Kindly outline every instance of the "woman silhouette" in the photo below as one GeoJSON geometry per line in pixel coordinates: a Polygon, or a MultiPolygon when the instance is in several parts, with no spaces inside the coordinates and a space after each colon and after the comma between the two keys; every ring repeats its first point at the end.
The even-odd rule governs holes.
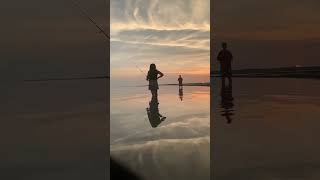
{"type": "Polygon", "coordinates": [[[156,65],[154,64],[150,64],[150,68],[148,72],[148,74],[146,80],[149,81],[149,90],[151,91],[152,97],[158,98],[156,97],[158,96],[157,92],[159,88],[158,83],[158,79],[164,76],[164,74],[156,69],[156,65]]]}

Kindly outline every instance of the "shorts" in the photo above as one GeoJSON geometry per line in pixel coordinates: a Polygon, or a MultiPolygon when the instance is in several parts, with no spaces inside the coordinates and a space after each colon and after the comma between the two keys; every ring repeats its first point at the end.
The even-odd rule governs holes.
{"type": "Polygon", "coordinates": [[[231,77],[232,75],[232,71],[231,67],[225,67],[221,68],[220,72],[221,70],[221,75],[224,77],[231,77]]]}
{"type": "Polygon", "coordinates": [[[157,80],[149,80],[149,90],[158,90],[159,89],[158,82],[157,80]]]}

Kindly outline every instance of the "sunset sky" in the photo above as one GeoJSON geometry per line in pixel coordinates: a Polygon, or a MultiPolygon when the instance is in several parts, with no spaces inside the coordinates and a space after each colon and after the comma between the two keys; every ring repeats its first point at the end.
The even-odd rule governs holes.
{"type": "MultiPolygon", "coordinates": [[[[250,68],[262,68],[279,67],[300,65],[305,66],[320,66],[320,56],[319,52],[320,48],[320,1],[316,0],[307,0],[303,1],[295,0],[283,0],[279,1],[273,0],[266,1],[246,0],[216,0],[213,5],[212,14],[212,28],[214,36],[213,40],[216,45],[212,51],[216,55],[220,47],[221,41],[228,41],[230,50],[233,52],[235,58],[233,65],[235,69],[250,68]]],[[[218,64],[216,60],[211,64],[216,70],[218,64]]]]}
{"type": "Polygon", "coordinates": [[[191,76],[195,77],[198,76],[197,80],[204,81],[208,79],[210,64],[209,58],[210,56],[210,0],[177,0],[173,1],[165,0],[111,0],[111,10],[110,14],[111,24],[111,80],[120,79],[129,79],[140,81],[145,79],[144,75],[135,67],[137,66],[147,73],[150,64],[155,63],[158,69],[163,72],[167,77],[162,82],[175,82],[179,73],[186,77],[191,76]]]}

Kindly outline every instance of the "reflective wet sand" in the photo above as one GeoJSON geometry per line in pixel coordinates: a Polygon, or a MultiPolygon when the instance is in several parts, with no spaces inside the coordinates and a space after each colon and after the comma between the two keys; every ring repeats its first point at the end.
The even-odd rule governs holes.
{"type": "Polygon", "coordinates": [[[152,109],[151,95],[146,87],[139,87],[117,88],[111,89],[111,135],[110,140],[112,157],[121,162],[132,170],[141,177],[148,180],[165,179],[210,179],[210,155],[209,151],[210,141],[210,111],[209,104],[210,100],[209,87],[185,87],[179,90],[178,86],[160,86],[157,108],[162,116],[166,118],[154,127],[148,117],[147,108],[152,109]]]}
{"type": "Polygon", "coordinates": [[[213,80],[213,92],[212,121],[211,125],[213,126],[212,137],[213,148],[211,150],[213,171],[212,178],[216,180],[242,179],[247,180],[259,180],[274,179],[289,180],[296,179],[311,180],[320,179],[320,144],[318,138],[320,135],[320,81],[316,80],[298,79],[240,79],[235,78],[232,87],[232,106],[229,106],[230,118],[233,120],[228,124],[228,119],[222,115],[226,108],[222,103],[223,95],[220,80],[213,80]]]}

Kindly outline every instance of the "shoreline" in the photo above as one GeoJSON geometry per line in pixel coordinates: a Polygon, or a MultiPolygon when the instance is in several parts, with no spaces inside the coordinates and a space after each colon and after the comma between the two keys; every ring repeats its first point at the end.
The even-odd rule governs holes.
{"type": "MultiPolygon", "coordinates": [[[[281,75],[274,74],[266,75],[268,74],[264,75],[251,74],[247,74],[245,75],[232,75],[232,78],[284,78],[301,79],[320,79],[320,75],[293,75],[295,74],[281,75]]],[[[220,78],[223,76],[219,75],[210,75],[211,78],[220,78]]]]}
{"type": "MultiPolygon", "coordinates": [[[[302,67],[294,66],[296,67],[282,67],[276,68],[256,69],[240,69],[232,70],[232,77],[235,78],[293,78],[314,79],[320,79],[320,66],[302,67]]],[[[221,77],[220,71],[211,71],[210,76],[211,77],[221,77]]]]}
{"type": "MultiPolygon", "coordinates": [[[[186,83],[182,85],[184,86],[201,86],[208,87],[210,86],[210,82],[207,82],[203,83],[186,83]]],[[[179,86],[179,84],[175,83],[172,83],[168,84],[159,84],[159,86],[179,86]]],[[[148,85],[141,85],[139,86],[133,86],[136,87],[148,87],[148,85]]],[[[132,86],[127,86],[130,87],[132,86]]]]}
{"type": "MultiPolygon", "coordinates": [[[[210,82],[207,82],[203,83],[186,83],[182,85],[184,86],[204,86],[209,87],[210,86],[210,82]]],[[[171,83],[173,84],[159,84],[159,86],[179,86],[179,84],[175,83],[171,83]]]]}

